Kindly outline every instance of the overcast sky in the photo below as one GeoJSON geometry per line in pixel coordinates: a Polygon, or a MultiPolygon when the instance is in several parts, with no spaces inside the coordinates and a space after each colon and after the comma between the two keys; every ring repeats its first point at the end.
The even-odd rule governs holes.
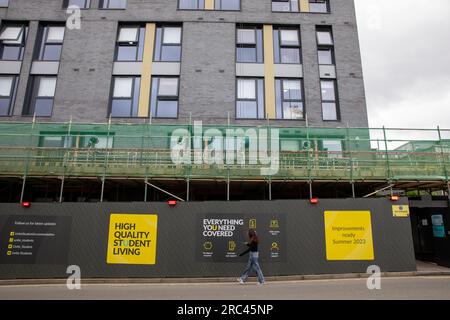
{"type": "Polygon", "coordinates": [[[439,125],[443,128],[450,128],[450,0],[442,0],[424,1],[414,0],[355,0],[362,57],[370,127],[379,127],[383,125],[389,127],[434,128],[439,125]]]}

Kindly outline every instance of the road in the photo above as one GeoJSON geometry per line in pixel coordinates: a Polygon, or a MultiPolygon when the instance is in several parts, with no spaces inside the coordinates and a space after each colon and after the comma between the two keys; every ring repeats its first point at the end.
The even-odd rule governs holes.
{"type": "Polygon", "coordinates": [[[287,300],[316,299],[439,299],[450,300],[450,276],[437,276],[433,277],[412,277],[382,278],[381,290],[367,290],[366,279],[311,280],[272,282],[260,287],[253,283],[242,285],[237,283],[167,284],[83,284],[81,290],[68,290],[65,285],[42,285],[0,286],[0,300],[17,299],[151,299],[174,300],[202,300],[227,299],[240,300],[253,299],[270,300],[283,299],[287,300]]]}

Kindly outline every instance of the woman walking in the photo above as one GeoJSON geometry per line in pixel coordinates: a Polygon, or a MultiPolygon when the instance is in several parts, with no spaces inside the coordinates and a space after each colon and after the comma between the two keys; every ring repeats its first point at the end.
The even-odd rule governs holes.
{"type": "Polygon", "coordinates": [[[266,283],[258,261],[259,256],[258,247],[259,242],[257,234],[255,230],[249,230],[248,234],[250,241],[245,243],[249,248],[238,256],[242,256],[249,252],[249,258],[247,266],[240,278],[238,278],[239,283],[244,284],[247,280],[251,269],[255,269],[258,277],[258,284],[262,285],[262,284],[266,283]]]}

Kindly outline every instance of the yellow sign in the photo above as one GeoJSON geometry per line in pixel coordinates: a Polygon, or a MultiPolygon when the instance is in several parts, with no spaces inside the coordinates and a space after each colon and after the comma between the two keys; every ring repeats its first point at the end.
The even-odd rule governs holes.
{"type": "Polygon", "coordinates": [[[409,217],[410,212],[409,210],[409,206],[407,205],[393,205],[392,208],[393,216],[396,217],[409,217]]]}
{"type": "Polygon", "coordinates": [[[231,251],[235,251],[236,247],[236,242],[234,241],[229,241],[228,244],[228,250],[231,251]]]}
{"type": "Polygon", "coordinates": [[[156,263],[157,218],[157,215],[133,214],[111,214],[110,219],[107,259],[107,264],[145,264],[150,265],[156,263]]]}
{"type": "Polygon", "coordinates": [[[324,215],[325,223],[326,251],[327,260],[374,260],[374,254],[370,211],[325,211],[324,215]]]}
{"type": "Polygon", "coordinates": [[[250,219],[249,222],[249,229],[256,229],[256,219],[250,219]]]}
{"type": "Polygon", "coordinates": [[[278,220],[271,220],[270,223],[270,228],[279,228],[279,224],[278,220]]]}

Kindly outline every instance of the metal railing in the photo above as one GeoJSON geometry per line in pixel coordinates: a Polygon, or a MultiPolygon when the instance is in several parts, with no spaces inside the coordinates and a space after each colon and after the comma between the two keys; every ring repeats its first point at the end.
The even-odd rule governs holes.
{"type": "Polygon", "coordinates": [[[299,127],[284,128],[271,126],[251,127],[222,125],[203,125],[200,138],[192,125],[120,124],[35,123],[22,123],[2,122],[0,126],[0,176],[95,177],[171,178],[194,179],[230,179],[243,180],[274,179],[312,181],[317,180],[370,181],[368,180],[448,181],[448,169],[450,165],[450,129],[362,128],[333,128],[299,127]],[[245,163],[217,163],[209,164],[204,161],[178,164],[172,160],[171,137],[176,129],[182,129],[189,134],[188,144],[191,148],[186,155],[193,159],[198,151],[204,153],[206,148],[212,148],[214,141],[202,135],[209,129],[219,130],[226,138],[226,130],[249,129],[266,130],[269,134],[276,129],[278,133],[277,143],[280,150],[277,173],[269,176],[262,174],[261,169],[268,166],[257,161],[249,162],[249,140],[245,135],[241,137],[244,148],[239,149],[240,155],[246,159],[245,163]]]}

